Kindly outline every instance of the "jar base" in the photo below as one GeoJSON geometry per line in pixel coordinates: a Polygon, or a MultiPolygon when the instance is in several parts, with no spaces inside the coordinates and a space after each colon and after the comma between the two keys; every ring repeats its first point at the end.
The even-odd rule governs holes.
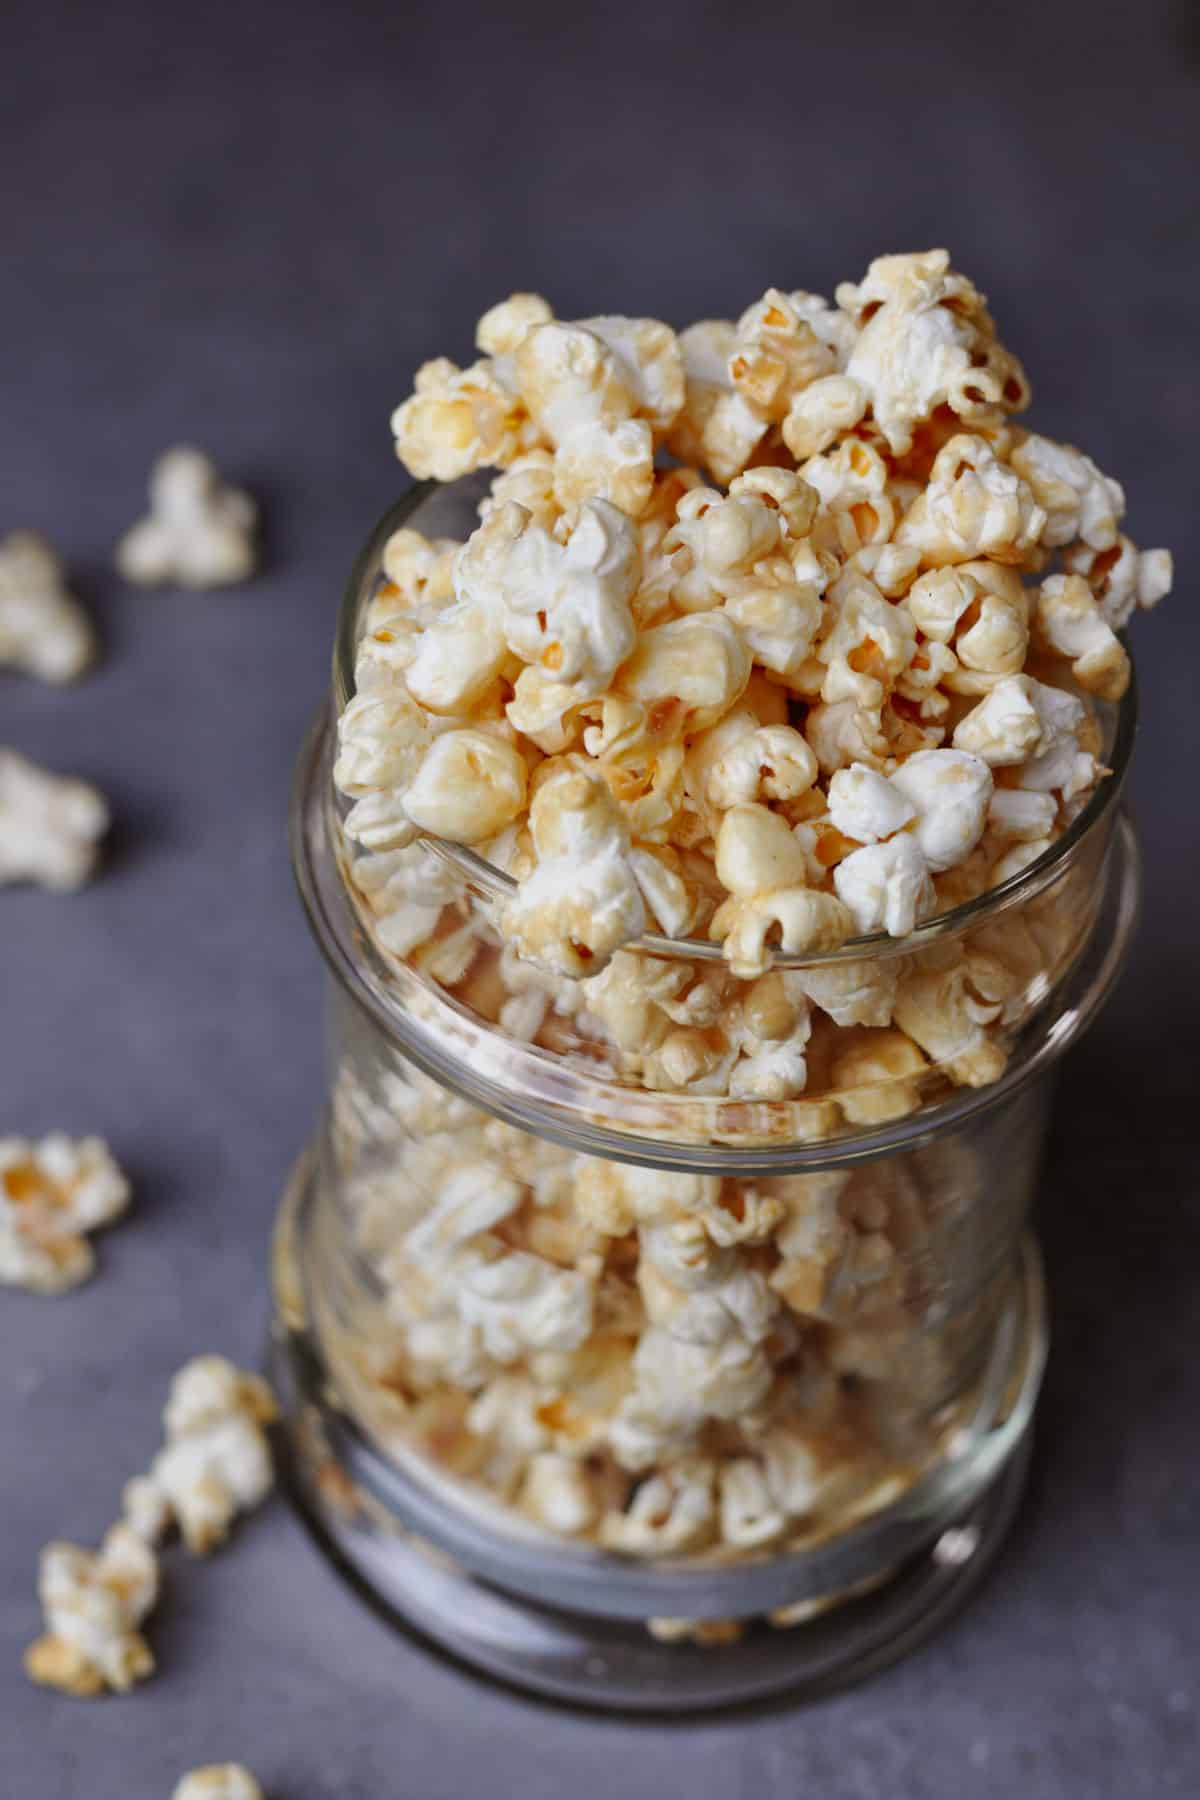
{"type": "Polygon", "coordinates": [[[950,1520],[939,1517],[932,1538],[866,1592],[815,1605],[804,1621],[784,1626],[746,1620],[736,1641],[662,1641],[637,1620],[610,1619],[535,1603],[483,1580],[401,1523],[385,1504],[387,1482],[372,1482],[370,1461],[383,1459],[360,1439],[348,1455],[345,1417],[337,1407],[307,1314],[293,1234],[310,1191],[310,1157],[303,1156],[293,1174],[281,1208],[275,1242],[275,1316],[267,1361],[281,1409],[286,1489],[316,1543],[337,1569],[396,1629],[499,1681],[545,1698],[606,1711],[669,1714],[707,1710],[785,1695],[810,1699],[864,1678],[903,1656],[937,1630],[967,1599],[992,1565],[1018,1508],[1032,1447],[1029,1420],[1046,1349],[1039,1279],[1028,1282],[1021,1330],[1009,1333],[1013,1346],[1009,1417],[1023,1422],[988,1480],[950,1520]]]}

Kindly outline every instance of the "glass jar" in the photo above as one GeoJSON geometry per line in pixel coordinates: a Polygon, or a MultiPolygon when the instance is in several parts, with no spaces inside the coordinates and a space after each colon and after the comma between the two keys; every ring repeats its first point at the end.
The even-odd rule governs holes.
{"type": "Polygon", "coordinates": [[[1134,734],[1134,699],[1101,711],[1109,775],[1054,846],[1024,870],[898,941],[880,937],[781,964],[817,1003],[802,1093],[737,1083],[726,1047],[732,1018],[756,1017],[768,1045],[796,984],[736,982],[710,943],[647,937],[591,985],[542,981],[506,953],[497,920],[510,880],[456,845],[366,857],[349,844],[331,774],[335,715],[352,694],[355,650],[379,584],[383,543],[405,522],[429,536],[467,534],[475,487],[419,488],[382,521],[356,566],[338,628],[333,699],[302,753],[292,813],[299,889],[330,970],[330,1105],[286,1193],[276,1240],[274,1355],[298,1496],[321,1538],[396,1618],[491,1674],[561,1698],[623,1708],[696,1708],[858,1675],[928,1632],[980,1577],[1013,1515],[1047,1343],[1039,1257],[1026,1231],[1056,1060],[1090,1021],[1115,980],[1132,934],[1138,895],[1137,849],[1118,802],[1134,734]],[[905,1008],[906,1048],[871,1009],[878,994],[905,1008]]]}

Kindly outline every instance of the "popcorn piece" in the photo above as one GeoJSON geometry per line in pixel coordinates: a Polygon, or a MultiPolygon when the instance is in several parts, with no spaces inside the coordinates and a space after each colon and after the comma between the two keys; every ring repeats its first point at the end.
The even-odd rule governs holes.
{"type": "Polygon", "coordinates": [[[778,423],[788,411],[793,395],[835,367],[835,356],[784,292],[772,288],[743,314],[737,324],[737,341],[729,356],[727,365],[729,377],[735,389],[769,420],[778,423]]]}
{"type": "Polygon", "coordinates": [[[476,844],[492,838],[524,811],[528,773],[522,755],[512,744],[485,730],[466,728],[441,734],[430,747],[405,795],[404,808],[417,830],[458,843],[476,844]]]}
{"type": "Polygon", "coordinates": [[[453,592],[452,570],[454,558],[461,545],[455,540],[442,538],[430,540],[414,529],[404,527],[393,533],[386,542],[382,554],[382,570],[387,582],[398,590],[399,597],[406,606],[415,608],[424,603],[449,599],[453,592]]]}
{"type": "Polygon", "coordinates": [[[901,1031],[886,1030],[861,1033],[836,1054],[830,1078],[844,1116],[850,1124],[872,1125],[903,1117],[915,1111],[920,1103],[919,1078],[928,1066],[916,1044],[901,1031]]]}
{"type": "Polygon", "coordinates": [[[96,789],[83,781],[55,776],[12,750],[0,749],[0,883],[34,882],[53,890],[75,890],[90,878],[97,861],[99,842],[110,825],[107,805],[96,789]]]}
{"type": "Polygon", "coordinates": [[[734,805],[766,800],[791,800],[811,790],[819,774],[815,754],[799,732],[785,724],[759,726],[750,711],[737,709],[694,743],[687,757],[687,779],[691,791],[706,804],[723,813],[734,805]]]}
{"type": "Polygon", "coordinates": [[[645,909],[631,862],[628,830],[601,774],[582,757],[564,757],[549,766],[536,788],[528,819],[539,863],[507,910],[503,926],[518,953],[568,975],[598,974],[618,947],[640,936],[646,927],[645,909]]]}
{"type": "Polygon", "coordinates": [[[597,1518],[597,1502],[588,1481],[586,1472],[576,1459],[554,1452],[546,1452],[534,1456],[530,1461],[521,1493],[521,1504],[541,1523],[562,1535],[575,1536],[590,1530],[597,1518]]]}
{"type": "Polygon", "coordinates": [[[1088,583],[1081,575],[1057,575],[1047,578],[1038,590],[1035,619],[1036,638],[1040,646],[1071,660],[1071,673],[1083,688],[1109,701],[1118,701],[1127,690],[1131,676],[1130,659],[1100,609],[1088,583]]]}
{"type": "Polygon", "coordinates": [[[699,732],[729,711],[745,688],[752,668],[749,654],[738,628],[722,613],[707,613],[670,620],[643,633],[617,679],[618,690],[650,706],[675,698],[686,710],[686,730],[699,732]]]}
{"type": "Polygon", "coordinates": [[[67,590],[65,567],[49,543],[35,532],[13,532],[0,541],[0,665],[7,664],[52,683],[72,682],[94,661],[96,650],[95,636],[87,615],[67,590]]]}
{"type": "Polygon", "coordinates": [[[130,1187],[105,1145],[98,1137],[73,1140],[56,1133],[35,1143],[19,1138],[0,1139],[0,1282],[47,1294],[62,1293],[89,1279],[94,1270],[95,1256],[84,1234],[120,1217],[129,1205],[130,1187]]]}
{"type": "Polygon", "coordinates": [[[1011,766],[1022,762],[1042,746],[1043,721],[1034,697],[1039,685],[1026,675],[1008,676],[993,686],[979,704],[960,721],[954,732],[953,743],[957,749],[969,752],[993,767],[1011,766]]]}
{"type": "Polygon", "coordinates": [[[271,1452],[263,1427],[278,1415],[271,1391],[262,1378],[242,1373],[223,1357],[212,1355],[192,1359],[173,1379],[164,1417],[166,1444],[154,1459],[149,1475],[127,1485],[125,1501],[131,1523],[143,1530],[170,1517],[177,1523],[189,1551],[204,1555],[224,1541],[236,1514],[259,1506],[274,1484],[271,1452]],[[154,1512],[154,1489],[165,1506],[154,1512]]]}
{"type": "Polygon", "coordinates": [[[882,930],[895,937],[907,936],[919,922],[936,910],[936,897],[930,877],[930,867],[919,840],[903,832],[889,841],[870,844],[844,858],[834,870],[834,881],[838,897],[847,908],[860,934],[882,930]]]}
{"type": "Polygon", "coordinates": [[[971,987],[970,970],[964,959],[947,967],[921,967],[907,974],[900,982],[894,1010],[895,1023],[940,1067],[956,1081],[971,1086],[984,1086],[1002,1074],[1006,1059],[1001,1048],[989,1040],[985,1027],[997,1019],[1001,1010],[999,1003],[986,1001],[971,987]]]}
{"type": "Polygon", "coordinates": [[[488,310],[479,321],[476,332],[476,344],[488,356],[512,356],[533,326],[550,322],[553,318],[553,312],[548,302],[541,296],[533,293],[517,292],[488,310]]]}
{"type": "Polygon", "coordinates": [[[863,1025],[881,1027],[890,1024],[901,959],[872,960],[839,962],[824,968],[812,967],[788,972],[787,977],[839,1026],[863,1025]]]}
{"type": "Polygon", "coordinates": [[[1107,550],[1117,542],[1117,528],[1124,511],[1124,493],[1117,482],[1103,475],[1094,462],[1076,448],[1030,433],[1010,453],[1009,463],[1028,484],[1047,521],[1041,536],[1046,547],[1058,547],[1080,540],[1094,550],[1107,550]]]}
{"type": "Polygon", "coordinates": [[[736,327],[728,321],[701,321],[681,333],[678,340],[686,375],[685,402],[668,438],[668,447],[682,462],[707,469],[715,480],[728,483],[745,468],[768,428],[768,417],[734,386],[729,364],[739,347],[736,327]]]}
{"type": "Polygon", "coordinates": [[[786,1525],[786,1517],[773,1502],[761,1465],[752,1458],[734,1458],[722,1467],[719,1478],[720,1532],[724,1542],[746,1550],[761,1548],[779,1538],[786,1525]]]}
{"type": "Polygon", "coordinates": [[[993,785],[990,769],[982,759],[961,749],[920,751],[900,764],[891,777],[893,783],[912,804],[917,815],[913,832],[930,869],[935,872],[948,869],[965,860],[982,836],[993,785]]]}
{"type": "Polygon", "coordinates": [[[172,1800],[264,1800],[263,1791],[254,1776],[240,1764],[228,1763],[217,1765],[210,1765],[191,1771],[181,1778],[174,1791],[172,1800]]]}
{"type": "Polygon", "coordinates": [[[654,319],[604,315],[582,320],[582,327],[597,336],[615,357],[626,384],[633,395],[638,417],[646,419],[659,436],[670,429],[685,402],[685,372],[683,356],[677,336],[670,327],[654,319]]]}
{"type": "Polygon", "coordinates": [[[155,1661],[137,1628],[153,1607],[159,1590],[159,1567],[153,1552],[131,1531],[120,1524],[111,1527],[97,1553],[63,1542],[50,1543],[42,1552],[39,1575],[39,1593],[48,1630],[25,1651],[25,1668],[33,1682],[82,1697],[93,1697],[107,1690],[124,1692],[153,1672],[155,1661]]]}
{"type": "Polygon", "coordinates": [[[888,741],[882,730],[879,711],[858,705],[852,698],[831,704],[816,705],[810,708],[804,723],[804,733],[817,758],[820,769],[827,774],[857,763],[872,766],[885,758],[888,752],[888,741]]]}
{"type": "Polygon", "coordinates": [[[952,438],[936,455],[927,486],[916,497],[896,529],[895,542],[918,549],[926,566],[961,563],[985,556],[1009,565],[1028,560],[1045,527],[1047,517],[1017,473],[999,461],[991,444],[982,437],[964,434],[952,438]]]}
{"type": "Polygon", "coordinates": [[[817,379],[793,396],[782,426],[783,441],[798,463],[802,463],[812,456],[824,453],[839,438],[859,423],[867,409],[871,397],[867,388],[861,381],[839,374],[830,374],[817,379]]]}
{"type": "Polygon", "coordinates": [[[1115,632],[1123,629],[1137,607],[1150,609],[1171,591],[1173,579],[1173,561],[1169,551],[1162,549],[1140,552],[1126,536],[1118,536],[1115,550],[1097,552],[1083,545],[1073,545],[1064,552],[1064,560],[1070,572],[1084,575],[1095,594],[1105,619],[1115,632]]]}
{"type": "Polygon", "coordinates": [[[1017,840],[1025,842],[1050,839],[1057,814],[1057,806],[1052,795],[1018,789],[996,788],[989,804],[987,824],[989,834],[1003,840],[1017,840]]]}
{"type": "Polygon", "coordinates": [[[167,1535],[174,1520],[169,1500],[157,1483],[150,1476],[136,1476],[127,1482],[122,1493],[122,1522],[144,1542],[152,1546],[159,1544],[167,1535]]]}
{"type": "Polygon", "coordinates": [[[828,667],[821,689],[821,699],[829,705],[848,700],[865,709],[878,709],[912,659],[916,645],[914,623],[905,608],[888,603],[866,578],[849,576],[838,583],[829,596],[836,610],[833,623],[817,650],[818,659],[828,667]]]}
{"type": "Polygon", "coordinates": [[[849,768],[836,771],[829,782],[828,795],[830,817],[839,831],[865,845],[890,837],[915,817],[915,809],[911,801],[886,777],[862,763],[853,763],[849,768]]]}
{"type": "Polygon", "coordinates": [[[1085,704],[1076,696],[1023,675],[1004,679],[975,709],[961,720],[954,736],[958,748],[979,746],[975,753],[994,766],[1020,764],[1019,786],[1046,794],[1059,789],[1066,800],[1087,789],[1098,779],[1099,766],[1094,755],[1082,747],[1081,736],[1086,724],[1085,704]]]}
{"type": "Polygon", "coordinates": [[[624,1513],[609,1512],[600,1523],[600,1541],[606,1548],[630,1555],[651,1556],[678,1554],[701,1548],[712,1537],[716,1512],[713,1495],[714,1468],[711,1462],[697,1460],[678,1464],[640,1484],[624,1513]]]}
{"type": "Polygon", "coordinates": [[[224,484],[212,459],[197,449],[179,446],[164,453],[153,466],[149,488],[150,514],[123,536],[116,550],[117,568],[126,579],[143,586],[173,582],[184,587],[202,589],[245,582],[253,575],[256,564],[254,534],[258,510],[247,493],[224,484]]]}
{"type": "Polygon", "coordinates": [[[557,505],[565,511],[586,501],[605,500],[636,519],[648,506],[654,487],[654,451],[651,427],[643,420],[626,420],[609,429],[595,423],[575,430],[560,448],[554,460],[554,495],[557,505]]]}
{"type": "Polygon", "coordinates": [[[836,292],[839,305],[857,319],[860,329],[845,366],[846,375],[863,385],[870,395],[873,415],[894,454],[902,454],[912,447],[914,428],[944,404],[970,422],[991,423],[1028,403],[1028,387],[1019,363],[995,341],[994,327],[983,300],[970,282],[950,269],[947,251],[877,257],[860,285],[841,284],[836,292]]]}
{"type": "Polygon", "coordinates": [[[805,853],[783,819],[761,806],[736,806],[724,815],[717,841],[717,875],[731,895],[713,917],[709,935],[724,943],[725,956],[734,974],[751,978],[764,972],[769,962],[768,942],[776,943],[787,955],[834,948],[853,932],[853,917],[838,898],[808,889],[805,853]]]}
{"type": "Polygon", "coordinates": [[[553,681],[573,689],[577,699],[603,693],[613,673],[634,648],[636,633],[629,605],[638,578],[638,543],[629,518],[605,500],[582,505],[577,524],[564,546],[532,522],[531,515],[515,502],[491,512],[460,552],[456,568],[456,591],[461,601],[477,605],[497,622],[510,649],[526,663],[537,666],[553,681]]]}
{"type": "Polygon", "coordinates": [[[445,357],[425,363],[417,372],[413,394],[392,415],[391,424],[397,455],[418,479],[453,480],[486,466],[503,465],[536,446],[538,435],[517,395],[487,358],[464,370],[445,357]]]}

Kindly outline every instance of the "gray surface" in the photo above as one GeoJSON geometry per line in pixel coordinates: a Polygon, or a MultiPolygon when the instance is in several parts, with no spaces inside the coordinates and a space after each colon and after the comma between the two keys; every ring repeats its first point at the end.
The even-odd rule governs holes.
{"type": "Polygon", "coordinates": [[[532,1800],[685,1793],[876,1800],[1195,1794],[1200,1786],[1197,1714],[1196,1354],[1195,673],[1200,639],[1189,575],[1195,548],[1197,47],[1181,6],[849,7],[761,15],[667,0],[556,31],[443,6],[423,25],[381,6],[168,10],[145,4],[5,14],[0,334],[0,527],[40,526],[68,553],[108,640],[105,667],[75,693],[0,683],[1,738],[104,787],[121,822],[105,879],[74,899],[0,894],[0,1129],[102,1131],[135,1174],[138,1210],[103,1242],[101,1277],[69,1300],[0,1299],[0,1794],[7,1800],[156,1800],[191,1763],[243,1756],[282,1800],[519,1793],[532,1800]],[[878,251],[944,241],[991,295],[1006,335],[1027,358],[1046,428],[1081,441],[1126,481],[1135,536],[1176,546],[1183,591],[1138,633],[1146,706],[1135,781],[1150,875],[1145,928],[1121,993],[1066,1073],[1045,1190],[1057,1333],[1032,1500],[994,1579],[958,1624],[901,1668],[818,1708],[667,1730],[575,1719],[494,1693],[387,1634],[318,1560],[282,1505],[253,1520],[210,1566],[174,1557],[153,1634],[161,1673],[133,1698],[83,1704],[28,1689],[17,1672],[19,1647],[38,1627],[32,1580],[39,1545],[53,1533],[92,1542],[114,1514],[121,1479],[147,1461],[168,1374],[193,1350],[255,1356],[264,1317],[264,1251],[279,1186],[319,1099],[318,970],[291,893],[282,837],[290,760],[323,681],[337,588],[358,540],[399,487],[386,420],[420,356],[467,350],[474,315],[514,284],[545,289],[563,312],[651,309],[677,321],[738,307],[770,281],[826,288],[878,251]],[[138,510],[149,458],[180,435],[209,446],[268,503],[271,561],[254,588],[210,599],[126,593],[108,568],[110,541],[138,510]]]}

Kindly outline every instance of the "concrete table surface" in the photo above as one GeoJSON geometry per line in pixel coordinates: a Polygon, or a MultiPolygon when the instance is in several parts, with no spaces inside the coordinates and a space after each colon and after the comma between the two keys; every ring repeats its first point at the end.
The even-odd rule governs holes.
{"type": "Polygon", "coordinates": [[[557,12],[371,6],[90,7],[52,2],[4,18],[5,101],[0,113],[0,530],[32,525],[55,539],[105,636],[104,664],[73,692],[0,681],[0,741],[100,784],[118,821],[102,880],[75,897],[0,892],[0,1132],[99,1131],[134,1175],[136,1207],[101,1243],[97,1279],[61,1301],[0,1293],[0,1794],[7,1800],[157,1800],[189,1765],[231,1756],[251,1764],[276,1800],[443,1800],[502,1791],[535,1800],[686,1793],[855,1800],[1121,1800],[1198,1792],[1197,1217],[1196,757],[1196,295],[1197,37],[1187,9],[1042,4],[767,9],[702,4],[557,12]],[[1029,1503],[987,1588],[937,1641],[862,1688],[814,1706],[669,1726],[583,1718],[496,1692],[390,1632],[324,1566],[281,1501],[251,1520],[210,1564],[170,1553],[165,1597],[150,1628],[160,1673],[132,1697],[84,1703],[29,1688],[18,1655],[39,1626],[33,1571],[47,1537],[95,1542],[153,1449],[168,1376],[201,1349],[254,1360],[265,1328],[265,1254],[277,1194],[321,1098],[318,964],[293,897],[283,838],[290,763],[325,680],[334,607],[355,546],[401,485],[386,422],[420,358],[468,352],[475,315],[515,285],[545,290],[562,314],[649,310],[677,322],[739,309],[771,282],[827,290],[878,251],[945,242],[982,287],[1034,379],[1037,419],[1122,477],[1134,536],[1176,548],[1180,591],[1136,632],[1145,708],[1133,788],[1149,870],[1144,926],[1120,993],[1065,1070],[1042,1198],[1056,1334],[1029,1503]],[[180,438],[205,445],[263,499],[267,562],[254,586],[210,597],[129,592],[111,570],[112,540],[140,511],[149,460],[180,438]]]}

